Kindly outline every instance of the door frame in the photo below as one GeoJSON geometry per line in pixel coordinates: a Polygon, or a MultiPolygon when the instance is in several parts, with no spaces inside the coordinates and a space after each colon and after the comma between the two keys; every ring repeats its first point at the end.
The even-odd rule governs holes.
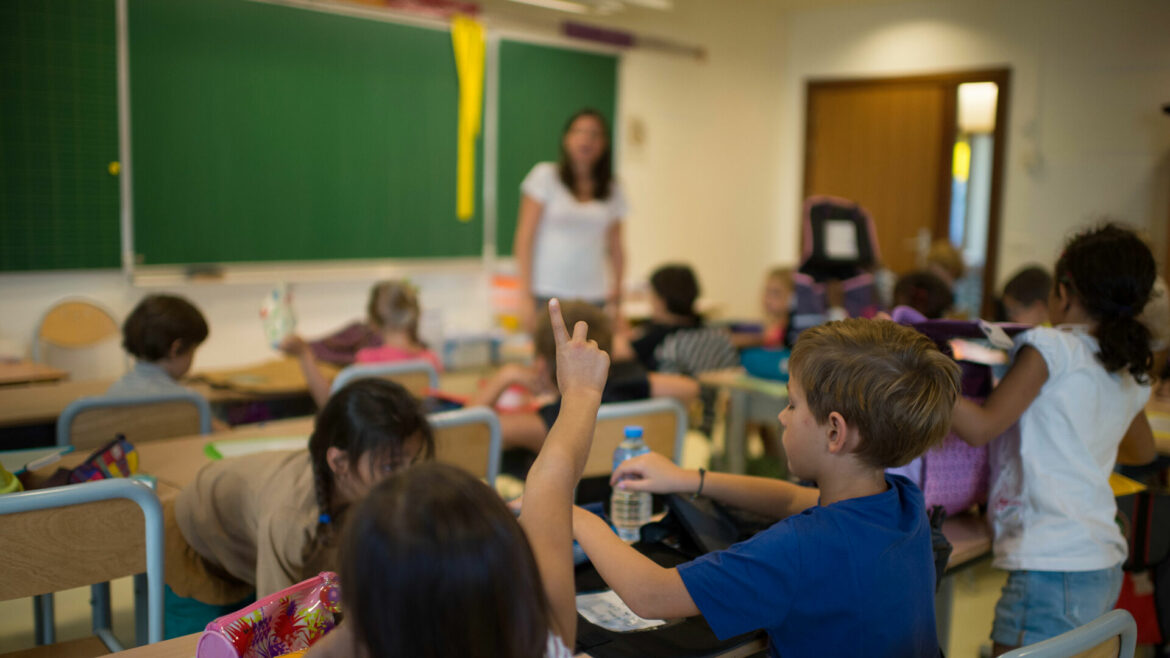
{"type": "Polygon", "coordinates": [[[957,128],[957,89],[960,84],[972,82],[995,82],[998,88],[995,116],[996,126],[993,135],[993,151],[986,249],[984,257],[983,290],[980,315],[988,319],[994,316],[996,292],[995,287],[998,257],[1004,181],[1004,162],[1008,128],[1011,85],[1011,69],[1005,67],[901,76],[830,78],[809,78],[805,80],[804,151],[801,209],[805,200],[811,195],[810,180],[814,156],[810,147],[812,135],[811,111],[814,89],[850,87],[862,87],[912,83],[935,83],[945,87],[942,150],[942,162],[951,164],[940,168],[938,206],[933,233],[937,236],[947,236],[949,227],[954,140],[957,128]]]}

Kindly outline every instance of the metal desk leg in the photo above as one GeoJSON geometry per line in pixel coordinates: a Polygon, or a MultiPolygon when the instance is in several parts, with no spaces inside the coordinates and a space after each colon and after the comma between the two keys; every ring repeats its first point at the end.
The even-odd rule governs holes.
{"type": "Polygon", "coordinates": [[[730,389],[729,394],[729,408],[724,439],[729,473],[742,474],[746,469],[746,429],[749,395],[747,391],[739,389],[730,389]]]}
{"type": "Polygon", "coordinates": [[[55,643],[54,594],[48,594],[33,596],[35,635],[35,641],[38,646],[49,645],[55,643]]]}
{"type": "Polygon", "coordinates": [[[949,573],[943,577],[936,595],[935,606],[937,639],[944,653],[949,653],[949,644],[954,601],[954,575],[949,573]]]}

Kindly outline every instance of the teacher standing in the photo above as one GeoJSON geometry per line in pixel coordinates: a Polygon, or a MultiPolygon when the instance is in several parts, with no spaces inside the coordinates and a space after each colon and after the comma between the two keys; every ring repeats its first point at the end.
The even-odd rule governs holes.
{"type": "Polygon", "coordinates": [[[535,165],[521,184],[522,195],[513,252],[517,262],[522,288],[531,298],[532,304],[524,309],[524,325],[530,329],[533,310],[546,308],[548,298],[581,299],[610,309],[616,316],[621,300],[621,285],[625,260],[621,226],[627,209],[625,199],[613,175],[608,127],[602,114],[587,108],[574,114],[567,123],[561,139],[561,155],[558,163],[544,162],[535,165]]]}

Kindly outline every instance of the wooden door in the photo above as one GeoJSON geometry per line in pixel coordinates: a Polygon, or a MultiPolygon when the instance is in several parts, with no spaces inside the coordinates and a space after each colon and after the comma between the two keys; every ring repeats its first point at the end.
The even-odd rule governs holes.
{"type": "Polygon", "coordinates": [[[813,82],[808,85],[805,186],[805,197],[825,194],[853,200],[869,211],[875,224],[883,264],[898,274],[917,268],[922,243],[946,235],[949,200],[950,148],[954,141],[953,92],[945,83],[929,80],[813,82]]]}

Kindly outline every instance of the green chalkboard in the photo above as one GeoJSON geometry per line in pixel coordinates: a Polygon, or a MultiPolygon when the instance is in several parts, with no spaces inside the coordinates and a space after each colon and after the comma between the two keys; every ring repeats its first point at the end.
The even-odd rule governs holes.
{"type": "Polygon", "coordinates": [[[561,136],[567,119],[578,110],[589,107],[599,110],[612,124],[615,115],[617,74],[617,56],[504,40],[500,43],[498,193],[497,251],[502,255],[511,255],[520,197],[519,185],[536,162],[558,160],[561,136]]]}
{"type": "Polygon", "coordinates": [[[0,271],[117,267],[120,263],[119,180],[108,171],[110,163],[118,160],[115,5],[113,0],[2,0],[0,8],[0,271]]]}
{"type": "Polygon", "coordinates": [[[449,32],[240,0],[128,0],[134,205],[134,247],[139,264],[474,256],[481,254],[483,229],[479,206],[471,222],[459,222],[455,215],[456,142],[458,86],[449,32]]]}

